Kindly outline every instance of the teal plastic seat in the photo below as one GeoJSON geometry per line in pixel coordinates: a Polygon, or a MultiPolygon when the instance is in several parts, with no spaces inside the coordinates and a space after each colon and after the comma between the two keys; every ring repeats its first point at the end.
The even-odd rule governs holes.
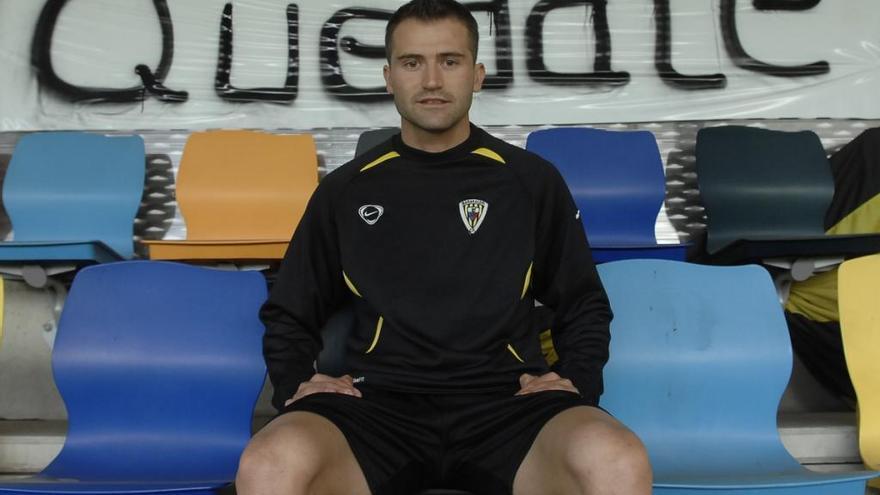
{"type": "Polygon", "coordinates": [[[752,262],[771,258],[852,257],[880,252],[880,235],[825,235],[824,218],[834,193],[834,182],[829,162],[818,136],[811,131],[788,132],[740,126],[721,126],[702,129],[698,132],[696,146],[696,163],[700,193],[707,215],[706,261],[716,264],[730,264],[752,262]]]}
{"type": "Polygon", "coordinates": [[[42,472],[31,478],[0,480],[0,494],[211,494],[233,481],[241,453],[250,438],[252,413],[266,375],[262,354],[263,326],[257,314],[266,297],[266,280],[257,272],[216,270],[167,262],[129,261],[85,267],[75,278],[60,321],[52,357],[53,375],[68,412],[68,432],[61,452],[42,472]]]}
{"type": "Polygon", "coordinates": [[[665,179],[661,157],[654,135],[648,131],[612,131],[590,128],[561,127],[535,131],[529,134],[526,148],[555,165],[564,179],[578,207],[590,244],[594,259],[598,263],[622,259],[650,258],[685,260],[687,244],[658,244],[655,234],[655,224],[665,196],[665,179]]]}
{"type": "Polygon", "coordinates": [[[143,191],[145,168],[144,142],[140,136],[109,136],[78,132],[50,132],[24,135],[17,144],[3,183],[3,201],[13,228],[14,241],[0,243],[0,262],[33,264],[61,262],[80,264],[109,262],[133,257],[133,225],[143,191]]]}
{"type": "Polygon", "coordinates": [[[599,404],[633,430],[641,438],[647,448],[654,471],[654,495],[865,495],[865,481],[877,472],[817,473],[802,467],[783,447],[777,429],[777,408],[792,371],[791,343],[770,275],[759,266],[717,267],[662,260],[627,260],[600,265],[598,269],[614,310],[610,358],[605,370],[605,392],[599,404]]]}

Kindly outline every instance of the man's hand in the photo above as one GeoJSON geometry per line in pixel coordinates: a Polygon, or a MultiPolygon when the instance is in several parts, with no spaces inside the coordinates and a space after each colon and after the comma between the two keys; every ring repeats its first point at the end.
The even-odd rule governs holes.
{"type": "Polygon", "coordinates": [[[540,376],[531,375],[525,373],[520,376],[519,380],[521,388],[515,395],[524,395],[543,391],[556,390],[572,392],[577,394],[579,391],[569,379],[563,378],[554,372],[550,372],[540,376]]]}
{"type": "Polygon", "coordinates": [[[353,384],[353,378],[347,374],[338,378],[326,375],[316,373],[309,381],[301,383],[293,397],[284,402],[285,407],[299,399],[312,394],[325,392],[328,393],[338,393],[358,397],[362,397],[361,393],[353,384]]]}

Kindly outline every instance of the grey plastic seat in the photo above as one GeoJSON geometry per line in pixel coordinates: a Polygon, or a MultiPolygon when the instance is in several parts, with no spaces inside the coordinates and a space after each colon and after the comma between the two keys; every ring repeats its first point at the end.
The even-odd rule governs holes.
{"type": "Polygon", "coordinates": [[[359,137],[356,147],[355,156],[359,156],[368,151],[372,148],[382,143],[394,135],[400,133],[400,129],[396,127],[390,127],[364,131],[359,137]]]}

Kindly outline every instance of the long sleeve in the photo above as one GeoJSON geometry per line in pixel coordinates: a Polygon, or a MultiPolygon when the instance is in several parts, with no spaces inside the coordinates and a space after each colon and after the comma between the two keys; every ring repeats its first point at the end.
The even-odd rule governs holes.
{"type": "Polygon", "coordinates": [[[589,247],[578,210],[565,183],[554,167],[538,193],[538,224],[533,288],[536,299],[555,311],[551,334],[559,359],[553,368],[559,375],[571,380],[580,392],[586,404],[596,406],[603,391],[602,369],[607,361],[610,336],[609,328],[612,315],[607,296],[599,278],[589,247]]]}
{"type": "Polygon", "coordinates": [[[324,179],[312,196],[287,250],[274,286],[260,312],[260,316],[266,328],[263,344],[263,351],[270,379],[274,387],[273,405],[280,410],[284,404],[296,391],[301,382],[309,380],[315,373],[314,362],[322,347],[320,329],[345,296],[337,235],[333,215],[331,181],[324,179]]]}

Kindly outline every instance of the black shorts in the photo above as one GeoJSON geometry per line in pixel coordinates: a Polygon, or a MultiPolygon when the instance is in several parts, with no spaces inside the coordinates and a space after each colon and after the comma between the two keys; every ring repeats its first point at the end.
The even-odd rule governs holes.
{"type": "Polygon", "coordinates": [[[550,391],[520,396],[513,396],[515,391],[491,394],[421,394],[384,391],[360,386],[363,398],[331,393],[320,393],[307,396],[291,404],[281,412],[306,411],[320,415],[335,424],[345,436],[364,474],[373,495],[412,495],[425,488],[443,488],[464,490],[479,495],[511,495],[515,474],[544,424],[561,411],[583,404],[579,394],[560,391],[550,391]]]}

